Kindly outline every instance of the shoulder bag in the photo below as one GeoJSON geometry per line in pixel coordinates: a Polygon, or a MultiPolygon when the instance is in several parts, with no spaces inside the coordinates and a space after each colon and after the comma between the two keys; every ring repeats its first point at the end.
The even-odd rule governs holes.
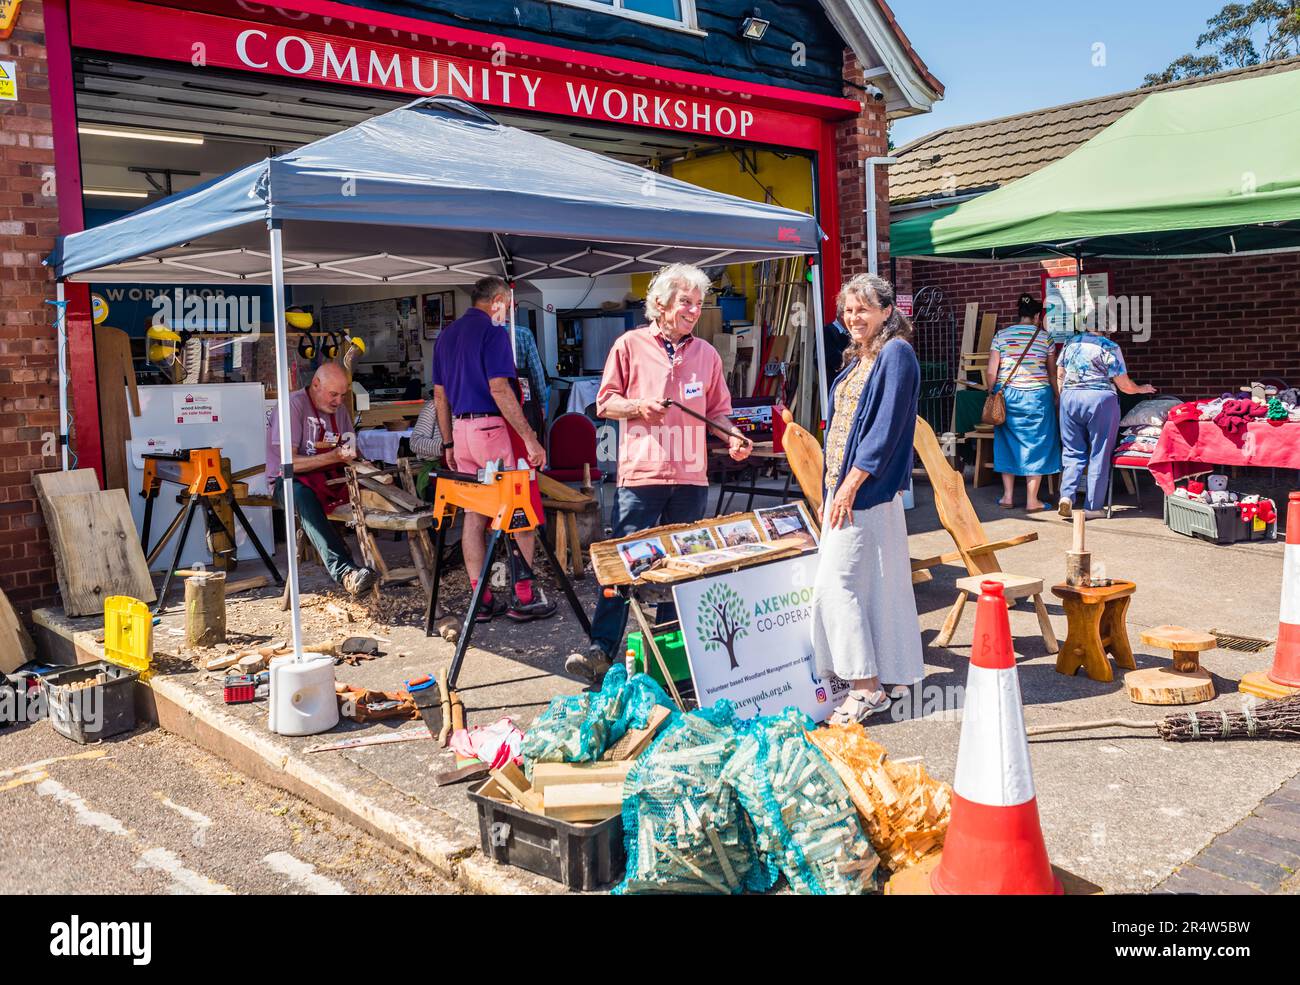
{"type": "MultiPolygon", "coordinates": [[[[981,415],[981,423],[994,426],[1002,426],[1006,420],[1006,407],[1005,398],[1002,392],[1004,387],[995,382],[993,388],[985,400],[981,415]]],[[[1026,344],[1010,373],[1006,378],[1008,382],[1014,377],[1024,359],[1042,331],[1041,324],[1026,344]]]]}

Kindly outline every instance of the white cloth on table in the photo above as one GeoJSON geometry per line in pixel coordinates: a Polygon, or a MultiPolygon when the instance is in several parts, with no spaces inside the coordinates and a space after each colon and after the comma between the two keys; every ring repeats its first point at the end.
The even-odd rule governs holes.
{"type": "Polygon", "coordinates": [[[853,525],[835,529],[824,520],[812,604],[812,634],[817,672],[821,677],[832,673],[846,681],[876,677],[884,684],[911,685],[924,677],[923,650],[913,587],[902,495],[896,495],[892,500],[868,509],[852,511],[853,525]]]}
{"type": "Polygon", "coordinates": [[[357,445],[360,456],[366,460],[396,463],[399,456],[400,445],[403,438],[409,438],[413,430],[391,431],[385,428],[372,428],[357,431],[357,445]]]}
{"type": "Polygon", "coordinates": [[[572,413],[584,413],[587,407],[596,401],[601,381],[600,377],[574,379],[571,383],[566,411],[572,413]]]}

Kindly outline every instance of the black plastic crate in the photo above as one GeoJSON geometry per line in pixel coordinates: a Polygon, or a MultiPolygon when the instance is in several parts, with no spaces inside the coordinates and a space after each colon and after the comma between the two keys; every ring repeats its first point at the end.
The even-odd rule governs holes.
{"type": "Polygon", "coordinates": [[[1172,530],[1184,535],[1197,537],[1220,545],[1253,540],[1272,540],[1276,538],[1276,521],[1269,522],[1262,531],[1254,531],[1252,521],[1241,521],[1239,506],[1235,504],[1214,505],[1175,496],[1166,496],[1164,506],[1164,523],[1172,530]]]}
{"type": "Polygon", "coordinates": [[[134,729],[136,725],[135,700],[134,690],[138,672],[101,660],[46,675],[42,679],[49,719],[56,731],[78,743],[90,743],[134,729]],[[102,674],[108,678],[106,683],[83,688],[72,688],[67,686],[96,678],[102,674]]]}
{"type": "Polygon", "coordinates": [[[477,805],[482,849],[485,855],[498,862],[515,866],[554,880],[575,891],[590,891],[607,888],[621,878],[625,865],[622,816],[617,815],[604,821],[589,824],[569,822],[534,814],[480,792],[494,781],[490,778],[470,788],[469,796],[477,805]]]}

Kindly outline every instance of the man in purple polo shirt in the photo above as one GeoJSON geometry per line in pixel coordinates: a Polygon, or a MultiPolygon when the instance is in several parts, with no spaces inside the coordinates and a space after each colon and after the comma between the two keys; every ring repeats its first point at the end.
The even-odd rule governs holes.
{"type": "MultiPolygon", "coordinates": [[[[432,377],[439,427],[443,436],[452,436],[442,444],[448,469],[473,474],[493,460],[503,462],[505,468],[513,468],[517,460],[510,430],[522,440],[523,455],[534,469],[543,467],[546,453],[527,420],[514,389],[517,373],[508,329],[505,325],[511,289],[500,277],[486,277],[475,283],[471,293],[472,306],[441,333],[434,351],[432,377]]],[[[483,622],[503,613],[516,622],[553,616],[557,607],[528,578],[515,584],[514,596],[509,603],[486,591],[478,619],[483,622]]],[[[484,561],[488,517],[466,512],[461,548],[472,589],[476,586],[484,561]]],[[[532,531],[515,536],[521,551],[530,566],[534,557],[535,535],[532,531]]]]}

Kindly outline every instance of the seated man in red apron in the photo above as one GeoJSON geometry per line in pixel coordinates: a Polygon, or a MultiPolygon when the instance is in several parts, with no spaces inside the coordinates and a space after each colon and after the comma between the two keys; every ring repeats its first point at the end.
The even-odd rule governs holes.
{"type": "MultiPolygon", "coordinates": [[[[357,458],[354,428],[345,403],[350,386],[346,372],[338,364],[326,362],[316,371],[308,388],[291,394],[289,406],[293,449],[293,497],[299,522],[332,579],[355,597],[371,589],[377,574],[372,568],[356,565],[349,549],[327,515],[349,497],[346,484],[328,485],[328,480],[344,475],[344,464],[357,458]]],[[[273,413],[268,423],[267,478],[275,480],[274,494],[283,506],[284,499],[278,417],[273,413]]]]}
{"type": "MultiPolygon", "coordinates": [[[[444,438],[444,460],[450,470],[473,474],[495,460],[508,470],[522,457],[535,469],[545,465],[545,451],[532,427],[528,426],[517,392],[517,373],[508,329],[503,327],[508,314],[510,290],[500,277],[485,277],[476,283],[471,292],[471,307],[441,333],[434,350],[432,376],[439,427],[444,438]]],[[[551,617],[557,608],[529,578],[518,581],[509,601],[487,590],[477,620],[486,621],[503,614],[516,622],[551,617]]],[[[461,546],[472,590],[477,584],[484,560],[488,517],[466,512],[461,546]]],[[[519,533],[515,539],[526,562],[531,568],[536,544],[534,531],[519,533]]],[[[532,484],[533,504],[540,518],[543,514],[536,482],[532,484]]]]}

